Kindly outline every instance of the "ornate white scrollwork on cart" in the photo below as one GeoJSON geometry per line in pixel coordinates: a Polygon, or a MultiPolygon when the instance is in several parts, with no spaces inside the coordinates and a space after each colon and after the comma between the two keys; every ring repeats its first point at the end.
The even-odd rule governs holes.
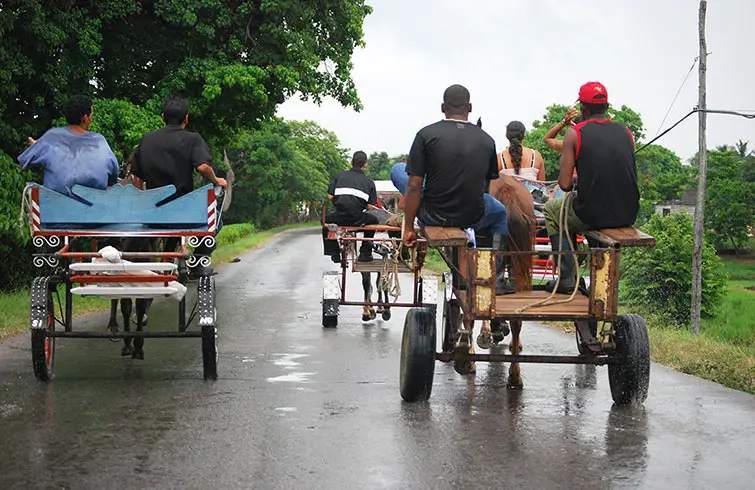
{"type": "Polygon", "coordinates": [[[188,258],[186,263],[189,268],[194,268],[198,266],[207,267],[211,265],[211,256],[201,256],[193,255],[188,258]]]}
{"type": "Polygon", "coordinates": [[[58,267],[60,263],[58,257],[51,255],[35,255],[32,260],[34,266],[38,268],[44,267],[45,265],[54,268],[58,267]]]}
{"type": "Polygon", "coordinates": [[[49,236],[35,235],[32,240],[33,245],[38,248],[44,247],[45,245],[51,247],[56,248],[60,246],[62,242],[61,237],[57,236],[49,236]]]}
{"type": "Polygon", "coordinates": [[[189,236],[188,241],[189,245],[195,249],[201,245],[209,249],[215,247],[216,242],[214,236],[189,236]]]}

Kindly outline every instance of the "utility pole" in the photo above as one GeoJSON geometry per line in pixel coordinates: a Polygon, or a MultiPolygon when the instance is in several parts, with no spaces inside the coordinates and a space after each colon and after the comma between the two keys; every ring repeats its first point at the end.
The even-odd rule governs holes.
{"type": "Polygon", "coordinates": [[[698,180],[694,220],[694,231],[692,277],[691,323],[690,328],[692,335],[699,335],[700,331],[701,306],[702,298],[702,261],[704,236],[704,208],[706,193],[707,161],[706,128],[707,119],[706,106],[706,85],[707,51],[705,32],[707,1],[701,0],[699,6],[699,90],[698,115],[699,121],[698,180]]]}

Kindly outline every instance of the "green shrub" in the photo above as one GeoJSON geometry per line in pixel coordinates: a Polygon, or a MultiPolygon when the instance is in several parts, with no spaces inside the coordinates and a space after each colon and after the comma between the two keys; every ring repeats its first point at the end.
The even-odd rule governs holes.
{"type": "Polygon", "coordinates": [[[28,286],[35,272],[32,262],[32,249],[27,231],[20,231],[18,220],[22,193],[26,181],[29,176],[20,170],[20,165],[7,155],[0,151],[0,174],[2,181],[0,188],[0,279],[0,291],[12,291],[28,286]]]}
{"type": "MultiPolygon", "coordinates": [[[[662,313],[677,326],[685,326],[689,324],[691,311],[693,225],[690,217],[683,213],[674,213],[663,218],[658,215],[653,215],[643,229],[657,239],[656,247],[648,249],[625,249],[622,263],[631,264],[636,261],[624,275],[622,283],[622,297],[639,306],[662,313]]],[[[706,317],[713,316],[725,293],[726,276],[722,269],[722,261],[716,254],[714,247],[706,242],[703,253],[702,290],[702,315],[706,317]]]]}
{"type": "Polygon", "coordinates": [[[236,242],[241,239],[254,233],[255,229],[254,225],[247,223],[239,223],[237,224],[224,225],[216,238],[216,242],[218,246],[223,245],[229,245],[236,242]]]}

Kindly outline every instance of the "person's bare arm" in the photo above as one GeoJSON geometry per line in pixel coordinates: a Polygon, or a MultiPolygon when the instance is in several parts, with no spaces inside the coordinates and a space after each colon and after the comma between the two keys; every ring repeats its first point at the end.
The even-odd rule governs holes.
{"type": "Polygon", "coordinates": [[[197,172],[201,175],[206,179],[213,183],[213,185],[219,186],[225,188],[227,187],[227,182],[224,178],[220,178],[216,176],[213,169],[210,165],[206,164],[201,164],[196,167],[197,172]]]}
{"type": "Polygon", "coordinates": [[[545,181],[546,176],[545,171],[544,159],[540,153],[535,150],[532,150],[536,152],[535,164],[538,170],[537,181],[545,181]]]}
{"type": "Polygon", "coordinates": [[[563,121],[561,121],[550,129],[545,135],[543,140],[546,145],[552,149],[559,152],[559,153],[563,151],[563,141],[556,138],[560,131],[566,126],[563,121]]]}
{"type": "Polygon", "coordinates": [[[422,191],[422,186],[424,178],[420,176],[410,176],[406,189],[406,193],[404,203],[405,218],[404,222],[403,241],[407,246],[412,246],[416,241],[416,234],[414,228],[414,223],[419,207],[422,191]]]}
{"type": "Polygon", "coordinates": [[[556,138],[561,130],[572,125],[573,125],[573,119],[578,116],[578,111],[572,107],[566,113],[563,120],[561,121],[549,130],[544,137],[544,143],[549,147],[556,151],[561,152],[563,151],[563,141],[556,138]]]}
{"type": "Polygon", "coordinates": [[[567,191],[571,190],[573,186],[573,176],[576,162],[577,134],[573,129],[569,129],[567,132],[563,141],[563,150],[560,163],[559,185],[563,191],[567,191]]]}

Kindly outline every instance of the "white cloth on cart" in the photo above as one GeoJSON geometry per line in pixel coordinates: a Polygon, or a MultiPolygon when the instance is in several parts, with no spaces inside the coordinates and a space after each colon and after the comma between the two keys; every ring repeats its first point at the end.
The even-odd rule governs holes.
{"type": "MultiPolygon", "coordinates": [[[[93,263],[129,264],[133,262],[122,259],[122,255],[120,251],[111,246],[107,246],[97,251],[102,257],[93,259],[93,263]]],[[[177,291],[169,297],[176,301],[181,301],[186,293],[187,289],[184,285],[177,281],[172,281],[167,285],[177,291]]],[[[155,282],[147,282],[145,283],[115,283],[107,284],[108,287],[120,286],[121,287],[161,287],[163,283],[155,282]]],[[[119,274],[142,275],[156,275],[156,273],[150,270],[136,271],[129,271],[125,269],[121,271],[103,272],[100,273],[110,275],[119,274]]]]}

